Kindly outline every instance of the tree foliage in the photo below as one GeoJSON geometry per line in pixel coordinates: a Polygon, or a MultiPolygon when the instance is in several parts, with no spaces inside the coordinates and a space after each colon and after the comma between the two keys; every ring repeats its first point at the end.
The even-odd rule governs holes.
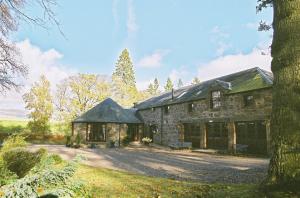
{"type": "Polygon", "coordinates": [[[199,78],[198,77],[194,77],[192,81],[192,84],[197,84],[201,82],[199,78]]]}
{"type": "Polygon", "coordinates": [[[29,118],[33,119],[28,123],[28,127],[30,128],[32,132],[37,133],[45,133],[50,131],[50,127],[49,123],[53,113],[53,103],[50,91],[50,83],[43,74],[39,81],[34,83],[32,87],[29,92],[23,95],[24,102],[26,103],[26,107],[30,112],[29,118]]]}
{"type": "Polygon", "coordinates": [[[127,49],[124,49],[119,57],[118,61],[117,61],[115,70],[113,74],[112,75],[113,80],[116,79],[121,80],[121,82],[129,86],[129,87],[136,88],[135,74],[134,73],[133,64],[130,57],[129,52],[127,49]]]}
{"type": "Polygon", "coordinates": [[[159,83],[157,78],[155,78],[154,82],[149,84],[148,89],[147,87],[147,92],[151,95],[149,96],[154,96],[158,94],[159,94],[159,83]]]}
{"type": "Polygon", "coordinates": [[[102,101],[106,98],[110,96],[110,90],[111,86],[107,79],[103,76],[91,74],[76,74],[78,75],[71,76],[65,79],[59,84],[57,86],[57,90],[55,96],[55,101],[54,101],[57,113],[57,119],[65,124],[64,125],[65,128],[62,130],[69,130],[69,124],[71,120],[85,112],[93,107],[97,104],[102,101]]]}
{"type": "Polygon", "coordinates": [[[143,99],[148,97],[148,96],[147,92],[141,92],[137,90],[134,71],[133,64],[130,57],[128,49],[124,49],[119,57],[119,58],[116,64],[115,70],[112,75],[112,97],[120,104],[126,107],[131,107],[136,102],[143,99]]]}
{"type": "Polygon", "coordinates": [[[180,79],[179,78],[177,85],[178,89],[179,88],[183,87],[183,81],[180,79]]]}
{"type": "Polygon", "coordinates": [[[174,86],[173,83],[170,78],[168,78],[166,83],[165,88],[164,86],[165,91],[171,91],[172,90],[174,86]]]}

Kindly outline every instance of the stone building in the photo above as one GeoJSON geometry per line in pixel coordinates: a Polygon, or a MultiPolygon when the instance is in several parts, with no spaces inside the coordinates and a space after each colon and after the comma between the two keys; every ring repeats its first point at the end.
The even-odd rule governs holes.
{"type": "Polygon", "coordinates": [[[154,143],[175,147],[181,147],[190,142],[193,148],[208,148],[228,150],[234,152],[241,149],[247,149],[248,152],[257,153],[268,153],[270,142],[270,117],[272,105],[272,85],[273,77],[271,73],[258,68],[253,68],[247,70],[235,73],[193,85],[188,86],[162,94],[135,105],[144,124],[144,135],[152,138],[154,143]]]}
{"type": "Polygon", "coordinates": [[[77,118],[72,122],[72,136],[80,135],[83,143],[89,143],[106,144],[112,142],[114,142],[116,146],[120,146],[123,142],[124,138],[128,136],[130,141],[140,141],[143,134],[142,130],[143,128],[143,124],[140,119],[136,117],[136,113],[134,109],[124,109],[114,101],[112,99],[108,98],[77,118]]]}
{"type": "Polygon", "coordinates": [[[178,148],[189,146],[204,149],[208,148],[226,150],[233,152],[244,149],[249,152],[266,154],[269,150],[270,140],[270,118],[272,106],[272,87],[273,77],[271,73],[256,67],[251,69],[246,70],[221,77],[167,92],[139,103],[132,109],[124,109],[110,98],[106,100],[74,120],[72,124],[73,134],[81,134],[86,142],[106,142],[110,140],[117,140],[120,142],[124,137],[129,136],[132,141],[141,141],[142,137],[150,137],[154,143],[168,146],[178,148]]]}

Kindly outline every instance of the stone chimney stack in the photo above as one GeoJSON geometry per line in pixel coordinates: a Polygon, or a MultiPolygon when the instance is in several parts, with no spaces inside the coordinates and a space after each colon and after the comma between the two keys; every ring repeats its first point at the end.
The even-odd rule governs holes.
{"type": "Polygon", "coordinates": [[[172,96],[172,101],[174,98],[174,89],[173,87],[171,92],[172,96]]]}

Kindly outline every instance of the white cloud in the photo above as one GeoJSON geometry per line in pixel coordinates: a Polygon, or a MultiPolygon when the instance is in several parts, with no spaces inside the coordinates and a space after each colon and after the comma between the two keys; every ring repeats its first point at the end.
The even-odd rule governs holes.
{"type": "Polygon", "coordinates": [[[118,6],[119,0],[113,0],[112,3],[112,12],[114,23],[116,27],[117,30],[119,26],[119,19],[118,10],[118,6]]]}
{"type": "Polygon", "coordinates": [[[136,85],[138,90],[143,91],[141,90],[146,90],[148,88],[149,84],[154,82],[154,77],[153,79],[141,81],[137,81],[136,85]]]}
{"type": "Polygon", "coordinates": [[[210,39],[213,44],[216,45],[217,48],[216,53],[217,56],[220,56],[224,54],[226,50],[231,48],[232,47],[231,44],[227,43],[227,41],[226,41],[230,36],[229,34],[222,30],[219,26],[215,26],[211,31],[211,37],[210,39]]]}
{"type": "Polygon", "coordinates": [[[0,96],[0,108],[3,111],[7,110],[11,111],[13,109],[17,111],[24,111],[25,105],[23,101],[22,96],[25,92],[29,90],[32,84],[39,79],[41,75],[45,75],[50,82],[52,86],[52,88],[63,79],[77,72],[59,63],[59,61],[64,56],[54,49],[51,49],[47,51],[43,51],[38,47],[31,44],[29,40],[25,40],[16,44],[19,49],[24,64],[28,65],[28,75],[26,79],[22,79],[23,87],[18,91],[9,91],[0,96]]]}
{"type": "Polygon", "coordinates": [[[139,67],[150,68],[154,68],[161,67],[163,65],[162,61],[165,56],[171,51],[169,50],[156,50],[155,52],[149,55],[145,56],[140,60],[138,61],[137,66],[139,67]]]}
{"type": "Polygon", "coordinates": [[[133,0],[128,0],[128,12],[127,25],[127,29],[129,36],[132,33],[136,32],[138,30],[138,26],[136,22],[136,17],[133,4],[133,0]]]}
{"type": "Polygon", "coordinates": [[[243,53],[232,55],[228,55],[219,57],[216,59],[204,64],[199,65],[198,70],[198,77],[199,77],[201,81],[207,80],[225,75],[243,70],[255,67],[259,67],[266,70],[270,71],[272,57],[269,54],[265,55],[262,54],[263,50],[256,48],[255,48],[248,54],[241,54],[243,53]]]}
{"type": "Polygon", "coordinates": [[[181,66],[181,67],[177,69],[173,69],[171,72],[169,76],[170,78],[177,87],[177,82],[180,78],[182,80],[186,79],[186,78],[189,74],[190,73],[186,70],[185,66],[181,66]]]}

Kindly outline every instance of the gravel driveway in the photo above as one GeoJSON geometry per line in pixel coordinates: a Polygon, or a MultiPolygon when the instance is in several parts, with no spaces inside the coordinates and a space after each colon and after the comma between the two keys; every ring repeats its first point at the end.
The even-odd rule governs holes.
{"type": "Polygon", "coordinates": [[[158,177],[163,177],[184,180],[192,180],[206,182],[246,183],[256,183],[262,180],[266,173],[269,160],[268,159],[225,156],[211,154],[195,153],[184,151],[172,151],[153,148],[148,148],[142,147],[138,148],[114,149],[74,149],[59,145],[34,145],[30,148],[34,150],[42,147],[48,149],[49,152],[59,154],[65,159],[68,160],[72,159],[75,155],[80,154],[86,157],[84,163],[95,167],[102,167],[116,170],[120,170],[158,177]]]}

